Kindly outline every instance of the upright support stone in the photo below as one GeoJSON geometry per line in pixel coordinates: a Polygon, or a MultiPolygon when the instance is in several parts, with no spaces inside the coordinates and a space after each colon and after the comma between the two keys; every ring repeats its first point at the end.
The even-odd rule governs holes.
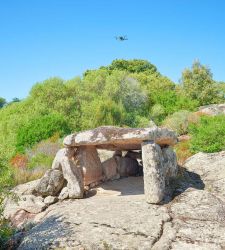
{"type": "Polygon", "coordinates": [[[41,195],[44,197],[51,195],[53,196],[58,195],[65,185],[67,185],[68,195],[69,198],[83,198],[84,188],[82,170],[76,164],[74,160],[74,156],[76,158],[75,148],[63,148],[58,151],[52,164],[52,169],[48,170],[44,176],[40,180],[35,188],[34,193],[41,195]]]}
{"type": "Polygon", "coordinates": [[[142,159],[143,163],[144,181],[144,189],[146,200],[149,203],[158,203],[162,200],[164,196],[165,186],[165,180],[163,168],[163,159],[162,152],[160,146],[155,143],[153,142],[155,141],[146,141],[142,143],[142,159]]]}
{"type": "Polygon", "coordinates": [[[178,167],[176,154],[171,147],[167,146],[167,147],[162,148],[163,162],[164,167],[164,171],[165,181],[166,185],[169,185],[170,181],[171,178],[175,178],[177,175],[178,171],[178,167]]]}
{"type": "Polygon", "coordinates": [[[66,148],[65,150],[64,148],[65,156],[61,158],[61,164],[63,175],[67,182],[67,186],[69,195],[69,198],[83,198],[84,190],[84,185],[83,180],[82,169],[78,168],[80,167],[76,165],[74,160],[73,157],[76,158],[77,151],[76,151],[74,156],[74,149],[66,148]]]}
{"type": "Polygon", "coordinates": [[[83,171],[84,185],[87,186],[87,185],[101,181],[103,178],[103,172],[102,165],[95,146],[80,146],[78,149],[79,153],[77,154],[77,158],[79,162],[76,164],[80,164],[79,165],[83,171]]]}

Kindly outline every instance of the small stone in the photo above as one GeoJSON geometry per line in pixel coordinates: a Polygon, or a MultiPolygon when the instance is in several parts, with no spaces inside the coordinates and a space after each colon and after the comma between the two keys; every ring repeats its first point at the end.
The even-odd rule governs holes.
{"type": "Polygon", "coordinates": [[[64,187],[61,191],[58,197],[59,200],[64,200],[69,198],[69,191],[67,187],[64,187]]]}
{"type": "Polygon", "coordinates": [[[39,195],[46,197],[50,195],[54,196],[58,194],[61,190],[65,182],[63,174],[61,170],[51,169],[50,168],[40,180],[37,185],[35,189],[35,192],[39,195]]]}
{"type": "Polygon", "coordinates": [[[106,180],[108,180],[119,179],[117,178],[121,176],[119,174],[118,171],[118,166],[115,158],[113,157],[107,160],[102,163],[103,171],[104,174],[106,178],[106,180]]]}
{"type": "Polygon", "coordinates": [[[127,157],[121,157],[120,160],[119,169],[119,173],[121,177],[134,176],[136,176],[138,174],[139,170],[139,165],[137,160],[135,159],[134,159],[127,157]]]}
{"type": "Polygon", "coordinates": [[[55,196],[48,196],[44,199],[44,203],[47,205],[50,205],[56,203],[58,200],[59,199],[55,196]]]}

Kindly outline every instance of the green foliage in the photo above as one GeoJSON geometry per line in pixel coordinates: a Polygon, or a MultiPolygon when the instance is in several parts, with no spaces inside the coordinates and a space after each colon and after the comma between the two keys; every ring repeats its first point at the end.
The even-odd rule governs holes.
{"type": "Polygon", "coordinates": [[[33,157],[31,159],[28,164],[28,168],[30,169],[34,169],[38,167],[38,168],[42,168],[46,169],[50,168],[54,158],[54,156],[49,156],[45,154],[41,153],[37,154],[33,157]]]}
{"type": "Polygon", "coordinates": [[[0,249],[7,249],[7,243],[15,231],[14,230],[9,224],[8,221],[3,218],[3,202],[7,195],[9,195],[9,192],[7,191],[10,185],[12,185],[13,180],[12,175],[12,174],[9,170],[4,164],[4,163],[0,158],[0,249]]]}
{"type": "Polygon", "coordinates": [[[13,186],[14,182],[12,177],[13,175],[12,170],[7,164],[3,162],[4,161],[0,159],[0,190],[3,190],[12,186],[13,186]]]}
{"type": "Polygon", "coordinates": [[[118,60],[114,60],[108,68],[113,71],[114,70],[126,71],[132,73],[136,73],[145,72],[152,73],[157,72],[157,68],[152,64],[145,60],[141,60],[133,59],[135,60],[130,60],[116,59],[118,60]]]}
{"type": "Polygon", "coordinates": [[[194,100],[198,100],[200,106],[201,105],[205,105],[213,103],[216,103],[225,99],[221,97],[220,91],[219,93],[217,85],[215,82],[212,77],[212,74],[209,68],[203,65],[198,61],[195,61],[193,64],[191,69],[185,69],[182,74],[182,77],[181,82],[185,95],[189,97],[194,100]]]}
{"type": "Polygon", "coordinates": [[[225,150],[225,116],[223,115],[219,115],[221,116],[209,117],[210,116],[201,117],[199,124],[193,124],[189,126],[189,131],[191,135],[192,139],[191,140],[191,151],[195,153],[200,151],[210,153],[225,150]]]}
{"type": "MultiPolygon", "coordinates": [[[[9,222],[5,220],[0,220],[0,249],[10,249],[6,246],[9,244],[7,244],[10,239],[15,232],[15,229],[9,225],[9,222]]],[[[0,207],[1,205],[1,200],[0,202],[0,207]]]]}
{"type": "Polygon", "coordinates": [[[0,108],[1,108],[6,104],[6,100],[4,98],[0,97],[0,108]]]}
{"type": "Polygon", "coordinates": [[[53,114],[49,115],[47,115],[39,117],[32,119],[25,124],[21,127],[19,127],[17,134],[16,147],[18,152],[24,152],[25,148],[30,148],[30,147],[44,139],[46,139],[52,136],[56,133],[59,133],[60,137],[71,132],[70,128],[68,127],[67,123],[63,117],[59,115],[53,114]]]}
{"type": "Polygon", "coordinates": [[[156,104],[152,107],[151,112],[152,117],[153,121],[157,124],[160,124],[165,117],[165,110],[164,106],[163,106],[160,104],[156,104]]]}
{"type": "Polygon", "coordinates": [[[225,101],[225,82],[218,82],[217,86],[217,90],[219,94],[221,100],[225,101]]]}
{"type": "Polygon", "coordinates": [[[174,130],[179,135],[186,134],[187,132],[188,127],[189,123],[189,118],[191,113],[189,111],[183,110],[181,111],[175,112],[175,113],[167,117],[163,123],[163,125],[169,128],[170,129],[174,130]]]}

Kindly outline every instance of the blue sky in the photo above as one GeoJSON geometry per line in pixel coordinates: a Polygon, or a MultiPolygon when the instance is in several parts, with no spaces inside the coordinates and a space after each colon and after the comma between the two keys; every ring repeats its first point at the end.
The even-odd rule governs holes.
{"type": "Polygon", "coordinates": [[[109,64],[113,60],[117,58],[131,59],[136,58],[146,59],[155,64],[160,72],[177,82],[183,69],[191,66],[193,60],[197,59],[210,67],[216,80],[225,81],[225,0],[110,0],[0,0],[0,95],[9,101],[14,97],[23,98],[27,96],[32,85],[37,82],[53,76],[57,76],[68,79],[81,74],[85,70],[109,64]],[[117,42],[113,36],[126,34],[130,40],[124,42],[117,42]]]}

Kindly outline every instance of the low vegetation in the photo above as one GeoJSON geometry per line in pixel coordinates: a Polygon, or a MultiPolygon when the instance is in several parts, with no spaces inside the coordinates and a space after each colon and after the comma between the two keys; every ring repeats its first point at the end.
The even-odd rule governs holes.
{"type": "Polygon", "coordinates": [[[190,150],[194,153],[201,151],[204,152],[211,153],[220,151],[225,150],[225,115],[219,115],[221,116],[217,116],[211,117],[205,116],[201,117],[200,121],[199,123],[194,125],[190,125],[189,130],[191,135],[190,150]]]}

